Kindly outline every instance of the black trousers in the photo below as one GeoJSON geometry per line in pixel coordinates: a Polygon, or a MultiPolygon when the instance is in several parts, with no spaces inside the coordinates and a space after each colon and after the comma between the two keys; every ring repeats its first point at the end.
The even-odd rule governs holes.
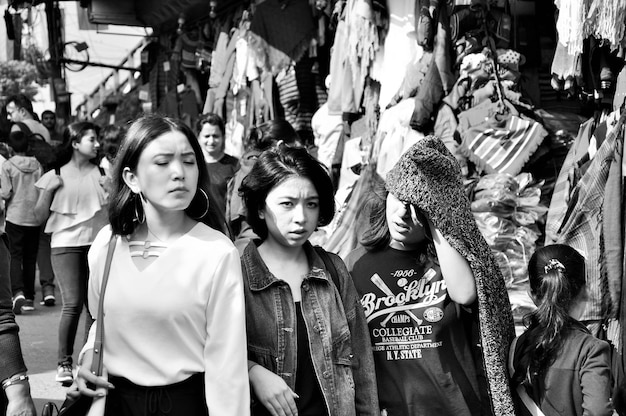
{"type": "Polygon", "coordinates": [[[203,373],[198,373],[181,382],[165,386],[147,387],[137,385],[122,377],[109,376],[109,380],[116,388],[109,390],[106,401],[105,416],[208,416],[208,410],[206,404],[203,373]]]}

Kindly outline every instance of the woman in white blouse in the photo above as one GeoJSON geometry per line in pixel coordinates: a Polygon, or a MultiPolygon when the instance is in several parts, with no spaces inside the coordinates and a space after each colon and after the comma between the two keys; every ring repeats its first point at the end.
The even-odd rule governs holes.
{"type": "Polygon", "coordinates": [[[98,234],[89,253],[90,277],[88,295],[91,312],[96,315],[107,248],[112,233],[118,235],[104,301],[104,321],[94,324],[82,355],[76,383],[81,394],[93,396],[97,394],[87,384],[108,388],[105,414],[118,416],[158,414],[179,415],[248,415],[249,399],[243,289],[238,253],[228,237],[203,222],[220,229],[222,223],[212,214],[207,193],[208,177],[201,149],[192,131],[179,121],[157,116],[146,116],[135,121],[130,127],[114,165],[110,207],[110,225],[98,234]],[[107,380],[89,373],[96,325],[104,325],[103,364],[109,376],[107,380]]]}
{"type": "MultiPolygon", "coordinates": [[[[73,348],[81,313],[87,299],[87,282],[89,274],[87,260],[87,253],[97,233],[107,222],[107,195],[103,185],[103,177],[99,169],[94,163],[98,150],[98,127],[91,122],[78,122],[69,125],[64,132],[64,141],[59,154],[58,167],[45,174],[34,184],[40,191],[34,214],[40,219],[48,217],[44,231],[51,234],[51,261],[55,275],[60,287],[63,305],[58,334],[58,355],[56,381],[68,386],[73,382],[73,348]]],[[[87,313],[86,330],[91,326],[92,318],[87,313]]]]}

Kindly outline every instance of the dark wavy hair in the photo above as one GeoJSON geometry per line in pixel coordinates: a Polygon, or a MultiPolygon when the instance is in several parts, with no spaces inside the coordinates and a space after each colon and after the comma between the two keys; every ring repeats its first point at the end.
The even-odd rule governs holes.
{"type": "Polygon", "coordinates": [[[272,189],[290,177],[297,176],[309,179],[313,184],[319,196],[320,211],[318,225],[323,226],[331,223],[335,209],[332,182],[324,166],[312,156],[303,148],[293,148],[280,143],[278,145],[261,153],[249,174],[244,178],[239,190],[239,195],[242,197],[247,210],[247,221],[258,236],[263,240],[267,239],[268,231],[265,221],[258,215],[264,207],[267,196],[272,189]]]}
{"type": "Polygon", "coordinates": [[[9,97],[6,101],[7,105],[13,102],[16,107],[25,109],[28,112],[37,120],[36,114],[34,112],[32,102],[25,94],[19,93],[21,94],[16,94],[9,97]]]}
{"type": "Polygon", "coordinates": [[[299,136],[293,127],[287,120],[281,119],[274,119],[261,124],[251,129],[245,140],[244,147],[248,150],[264,151],[270,148],[280,141],[287,145],[294,145],[300,142],[300,138],[299,136]]]}
{"type": "Polygon", "coordinates": [[[100,133],[100,141],[102,148],[101,153],[109,162],[113,162],[116,156],[125,133],[125,129],[123,126],[115,125],[109,125],[104,127],[103,127],[100,133]]]}
{"type": "Polygon", "coordinates": [[[81,142],[81,140],[89,130],[94,130],[97,136],[99,135],[100,129],[97,125],[91,122],[76,122],[68,125],[63,132],[63,141],[56,152],[56,158],[53,168],[59,168],[66,164],[71,160],[74,149],[72,144],[81,142]]]}
{"type": "Polygon", "coordinates": [[[209,178],[201,148],[192,130],[179,120],[157,115],[146,115],[134,121],[129,127],[118,153],[112,170],[113,176],[109,207],[109,220],[114,234],[127,235],[132,233],[137,225],[135,211],[135,201],[136,197],[123,180],[123,172],[125,168],[135,171],[142,152],[149,143],[169,132],[180,132],[187,138],[195,154],[199,173],[197,189],[193,199],[185,211],[189,216],[229,235],[225,225],[224,214],[220,213],[210,191],[209,178]],[[209,197],[209,206],[207,212],[206,201],[201,190],[209,197]]]}
{"type": "Polygon", "coordinates": [[[28,151],[29,145],[28,139],[25,133],[21,131],[14,131],[9,134],[8,143],[15,153],[24,153],[28,151]]]}
{"type": "Polygon", "coordinates": [[[391,236],[389,230],[386,219],[386,200],[388,193],[385,187],[384,181],[377,173],[373,173],[373,176],[370,182],[370,189],[357,213],[357,223],[360,224],[358,238],[359,243],[369,251],[374,251],[381,250],[388,246],[391,240],[391,236]]]}
{"type": "Polygon", "coordinates": [[[530,258],[528,268],[529,280],[531,292],[537,305],[537,309],[525,317],[525,323],[528,328],[524,343],[518,347],[520,360],[515,363],[515,372],[513,378],[515,385],[526,383],[533,385],[544,376],[547,369],[552,364],[563,345],[564,329],[583,326],[579,322],[569,316],[569,309],[573,299],[579,294],[585,285],[585,258],[573,248],[567,245],[559,244],[554,244],[539,248],[530,258]]]}

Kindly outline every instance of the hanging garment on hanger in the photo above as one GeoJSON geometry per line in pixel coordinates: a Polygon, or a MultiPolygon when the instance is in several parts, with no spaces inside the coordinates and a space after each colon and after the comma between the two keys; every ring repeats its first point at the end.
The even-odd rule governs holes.
{"type": "Polygon", "coordinates": [[[265,69],[270,70],[275,76],[293,61],[298,61],[309,48],[310,42],[316,33],[316,28],[308,1],[304,0],[266,0],[257,5],[250,26],[249,39],[250,45],[254,50],[261,65],[265,69]]]}
{"type": "Polygon", "coordinates": [[[622,221],[622,203],[623,199],[622,186],[623,171],[622,171],[624,140],[618,136],[615,145],[614,157],[611,161],[604,193],[604,201],[602,209],[602,246],[604,253],[604,269],[606,273],[610,298],[610,307],[607,318],[614,319],[618,317],[620,301],[622,294],[622,286],[624,240],[622,234],[624,225],[622,221]]]}
{"type": "Polygon", "coordinates": [[[571,198],[571,194],[576,184],[574,172],[578,163],[587,153],[593,129],[594,119],[590,119],[580,125],[579,131],[565,158],[559,174],[556,180],[546,220],[545,239],[545,244],[554,244],[558,237],[558,232],[562,225],[571,198]]]}
{"type": "Polygon", "coordinates": [[[479,169],[488,173],[507,173],[513,175],[517,175],[548,134],[541,124],[533,120],[520,115],[509,107],[503,114],[498,102],[494,103],[488,100],[475,107],[460,113],[458,117],[459,121],[458,129],[462,139],[461,150],[479,169]]]}
{"type": "MultiPolygon", "coordinates": [[[[570,245],[585,254],[586,282],[586,297],[583,301],[584,309],[581,315],[573,318],[583,321],[597,321],[604,323],[611,308],[611,298],[607,276],[603,271],[605,264],[605,254],[603,246],[602,224],[602,212],[604,208],[606,187],[611,166],[618,148],[617,141],[623,141],[623,127],[626,120],[625,112],[599,148],[588,169],[575,186],[571,194],[571,200],[564,218],[563,224],[557,232],[557,243],[570,245]]],[[[618,205],[606,209],[619,209],[618,205]]]]}
{"type": "Polygon", "coordinates": [[[295,128],[297,121],[300,96],[297,83],[295,67],[291,65],[282,70],[276,77],[276,83],[278,91],[278,97],[284,111],[284,118],[295,128]]]}

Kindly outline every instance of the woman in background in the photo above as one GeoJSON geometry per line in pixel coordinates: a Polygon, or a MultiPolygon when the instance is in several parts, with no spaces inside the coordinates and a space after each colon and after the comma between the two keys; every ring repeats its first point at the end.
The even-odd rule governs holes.
{"type": "MultiPolygon", "coordinates": [[[[58,344],[58,355],[56,381],[68,387],[73,382],[73,355],[74,343],[82,310],[87,301],[87,284],[89,273],[87,258],[87,253],[97,233],[107,222],[107,194],[103,186],[106,181],[95,162],[99,147],[98,136],[99,128],[91,122],[76,122],[66,127],[58,161],[60,167],[49,171],[38,180],[35,185],[40,191],[35,211],[42,223],[47,218],[44,231],[51,234],[51,258],[54,274],[59,283],[63,305],[59,327],[58,344]]],[[[85,331],[88,331],[93,320],[88,311],[85,323],[85,331]]]]}
{"type": "Polygon", "coordinates": [[[538,408],[545,416],[570,415],[590,415],[607,416],[613,414],[611,399],[611,367],[608,343],[592,336],[585,326],[571,317],[580,311],[570,310],[574,299],[584,295],[585,280],[585,258],[570,246],[558,244],[541,247],[532,255],[528,266],[530,294],[538,308],[526,317],[527,330],[512,344],[510,357],[511,363],[512,386],[516,392],[518,415],[535,415],[538,408]],[[524,404],[523,398],[531,399],[524,404]]]}

